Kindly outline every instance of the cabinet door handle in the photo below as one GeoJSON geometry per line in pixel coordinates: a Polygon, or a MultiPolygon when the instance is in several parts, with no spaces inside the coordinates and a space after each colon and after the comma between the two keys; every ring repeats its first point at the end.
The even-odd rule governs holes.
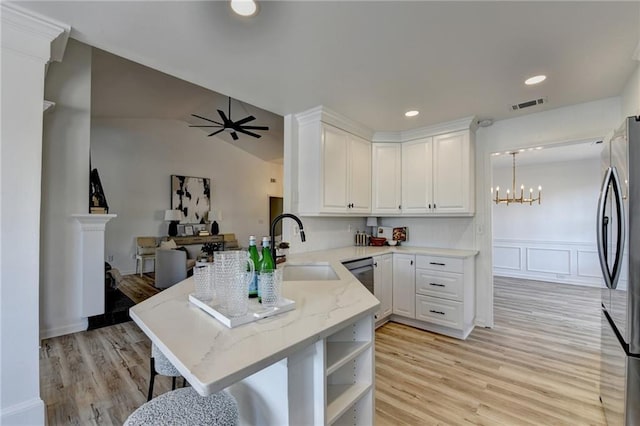
{"type": "Polygon", "coordinates": [[[431,262],[430,263],[431,265],[446,266],[446,264],[445,263],[431,262]]]}
{"type": "Polygon", "coordinates": [[[398,208],[398,210],[401,210],[401,205],[399,205],[398,208]]]}
{"type": "Polygon", "coordinates": [[[374,267],[378,267],[378,263],[376,262],[374,262],[374,267]]]}
{"type": "Polygon", "coordinates": [[[436,209],[436,205],[434,202],[433,207],[435,209],[436,209]]]}
{"type": "Polygon", "coordinates": [[[429,210],[430,209],[432,208],[430,202],[428,205],[429,210]]]}
{"type": "Polygon", "coordinates": [[[445,287],[445,285],[443,284],[435,283],[431,282],[431,283],[428,284],[432,286],[445,287]]]}
{"type": "Polygon", "coordinates": [[[445,315],[445,313],[440,311],[432,310],[429,311],[432,313],[433,313],[441,315],[445,315]]]}
{"type": "Polygon", "coordinates": [[[413,265],[414,263],[414,262],[412,259],[410,262],[410,265],[413,265]]]}

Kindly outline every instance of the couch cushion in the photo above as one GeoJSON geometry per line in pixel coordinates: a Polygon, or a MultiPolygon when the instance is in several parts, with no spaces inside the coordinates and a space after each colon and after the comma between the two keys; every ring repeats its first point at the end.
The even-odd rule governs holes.
{"type": "Polygon", "coordinates": [[[164,241],[163,240],[160,244],[160,248],[171,249],[175,249],[177,246],[174,240],[170,239],[172,240],[164,241]]]}

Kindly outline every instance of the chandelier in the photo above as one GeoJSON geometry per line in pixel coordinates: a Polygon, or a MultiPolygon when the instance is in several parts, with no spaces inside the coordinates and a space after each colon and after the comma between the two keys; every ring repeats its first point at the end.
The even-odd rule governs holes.
{"type": "MultiPolygon", "coordinates": [[[[529,197],[525,199],[524,192],[524,185],[521,185],[519,197],[516,197],[516,156],[517,152],[508,153],[513,156],[512,181],[512,188],[506,190],[506,198],[500,198],[500,188],[499,186],[495,188],[495,197],[492,201],[498,204],[504,203],[508,205],[512,203],[527,204],[532,205],[534,202],[541,203],[541,186],[538,186],[538,194],[536,198],[533,197],[533,188],[529,188],[529,197]]],[[[491,194],[494,195],[494,189],[491,187],[491,194]]]]}

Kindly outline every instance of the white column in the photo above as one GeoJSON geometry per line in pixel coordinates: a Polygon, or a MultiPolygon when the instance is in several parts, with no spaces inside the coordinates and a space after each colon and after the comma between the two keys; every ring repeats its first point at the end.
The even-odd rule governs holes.
{"type": "Polygon", "coordinates": [[[79,222],[78,237],[79,255],[77,259],[78,272],[76,276],[80,281],[77,287],[82,289],[82,302],[81,313],[82,317],[86,317],[103,314],[105,310],[105,274],[104,270],[105,234],[106,223],[118,215],[112,214],[74,214],[73,217],[79,222]]]}
{"type": "Polygon", "coordinates": [[[70,28],[24,11],[16,6],[4,2],[0,4],[1,22],[1,78],[2,96],[1,100],[0,205],[0,425],[31,424],[44,424],[44,404],[39,395],[39,269],[40,203],[44,85],[45,68],[61,38],[65,45],[70,28]]]}

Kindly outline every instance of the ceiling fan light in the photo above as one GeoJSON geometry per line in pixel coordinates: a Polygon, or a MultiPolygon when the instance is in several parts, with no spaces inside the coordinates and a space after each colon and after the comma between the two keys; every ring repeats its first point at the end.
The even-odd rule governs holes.
{"type": "Polygon", "coordinates": [[[230,5],[233,11],[237,14],[244,17],[253,16],[257,11],[257,3],[253,0],[231,0],[230,5]]]}

